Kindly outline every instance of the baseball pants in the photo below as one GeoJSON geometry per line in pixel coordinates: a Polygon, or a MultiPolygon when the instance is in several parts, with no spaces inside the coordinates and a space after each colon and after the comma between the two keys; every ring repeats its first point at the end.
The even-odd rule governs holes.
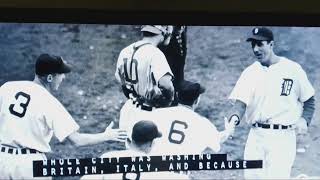
{"type": "Polygon", "coordinates": [[[32,154],[12,154],[5,152],[0,152],[0,179],[53,179],[50,177],[41,177],[37,178],[33,177],[33,161],[38,160],[45,160],[46,158],[45,154],[44,153],[32,154]]]}
{"type": "Polygon", "coordinates": [[[248,169],[244,171],[244,175],[245,179],[286,179],[290,178],[291,169],[295,159],[296,153],[296,135],[294,129],[265,129],[257,127],[253,127],[250,131],[248,137],[245,148],[244,155],[244,160],[263,160],[263,165],[262,169],[248,169]]]}

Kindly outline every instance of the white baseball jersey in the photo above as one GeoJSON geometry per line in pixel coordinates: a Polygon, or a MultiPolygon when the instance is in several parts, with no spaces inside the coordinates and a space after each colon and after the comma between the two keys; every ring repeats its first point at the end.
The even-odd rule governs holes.
{"type": "MultiPolygon", "coordinates": [[[[111,179],[115,180],[118,179],[129,179],[136,180],[163,179],[189,179],[187,175],[174,173],[172,172],[162,171],[160,172],[146,172],[118,173],[113,174],[97,175],[87,175],[82,177],[81,180],[88,179],[111,179]]],[[[143,153],[140,151],[130,149],[128,150],[114,151],[106,153],[101,156],[101,158],[122,157],[130,157],[147,156],[147,155],[151,156],[151,154],[147,154],[143,153]]],[[[155,167],[150,166],[150,168],[154,169],[155,167]]]]}
{"type": "Polygon", "coordinates": [[[195,112],[191,109],[185,106],[179,106],[163,108],[159,108],[152,111],[140,114],[136,121],[129,121],[126,125],[129,134],[131,134],[131,131],[135,123],[140,120],[149,120],[154,122],[157,126],[159,130],[162,134],[162,137],[155,139],[154,147],[152,149],[152,153],[161,155],[184,154],[200,154],[208,147],[217,153],[220,149],[220,140],[219,133],[214,125],[209,120],[195,112]]]}
{"type": "MultiPolygon", "coordinates": [[[[280,61],[268,67],[263,66],[257,61],[243,71],[229,98],[239,100],[245,103],[247,107],[245,116],[249,124],[257,122],[268,124],[272,124],[291,125],[296,123],[301,116],[303,108],[303,102],[307,100],[315,94],[314,90],[308,79],[306,74],[303,70],[300,65],[286,58],[281,57],[280,61]]],[[[243,171],[246,179],[286,179],[290,178],[290,174],[296,153],[296,137],[294,129],[267,129],[256,127],[250,129],[244,152],[244,159],[253,160],[263,160],[263,169],[252,169],[243,171]]]]}
{"type": "Polygon", "coordinates": [[[122,50],[118,58],[117,64],[117,68],[115,74],[116,79],[122,84],[126,84],[133,85],[135,91],[139,95],[148,99],[150,91],[153,89],[158,89],[158,82],[160,78],[167,74],[173,75],[165,57],[161,50],[154,46],[144,41],[139,41],[132,44],[122,50]],[[134,49],[138,47],[138,50],[134,49]]]}
{"type": "Polygon", "coordinates": [[[157,138],[153,149],[155,154],[201,154],[207,147],[216,152],[220,151],[220,138],[219,133],[215,126],[206,118],[198,114],[188,107],[181,105],[173,107],[156,109],[152,116],[147,120],[152,120],[157,126],[159,130],[164,135],[160,138],[157,138]]]}
{"type": "Polygon", "coordinates": [[[62,141],[68,136],[79,129],[78,125],[60,102],[43,87],[31,81],[14,81],[5,83],[0,89],[0,144],[6,144],[11,146],[25,148],[23,147],[35,149],[41,152],[47,152],[51,151],[49,143],[53,135],[53,134],[57,137],[59,141],[62,141]]]}
{"type": "Polygon", "coordinates": [[[236,84],[229,98],[239,100],[246,104],[247,108],[246,109],[245,117],[249,123],[260,122],[270,124],[275,124],[288,125],[295,124],[300,117],[302,113],[303,102],[314,96],[315,91],[308,79],[306,74],[299,64],[298,64],[282,56],[279,62],[268,67],[263,66],[257,61],[244,70],[236,84]]]}

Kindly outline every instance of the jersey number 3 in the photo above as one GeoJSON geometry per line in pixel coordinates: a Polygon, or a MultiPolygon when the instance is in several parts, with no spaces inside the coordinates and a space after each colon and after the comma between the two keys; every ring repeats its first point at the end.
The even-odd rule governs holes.
{"type": "Polygon", "coordinates": [[[29,103],[30,101],[30,95],[27,94],[23,92],[19,92],[15,95],[15,99],[17,100],[15,104],[11,104],[9,107],[9,109],[10,113],[16,116],[21,118],[24,117],[29,103]]]}
{"type": "Polygon", "coordinates": [[[188,124],[185,122],[176,120],[172,122],[168,138],[169,142],[176,144],[180,144],[183,143],[184,139],[185,139],[185,135],[182,129],[177,129],[177,126],[183,126],[183,129],[187,129],[188,128],[188,124]]]}

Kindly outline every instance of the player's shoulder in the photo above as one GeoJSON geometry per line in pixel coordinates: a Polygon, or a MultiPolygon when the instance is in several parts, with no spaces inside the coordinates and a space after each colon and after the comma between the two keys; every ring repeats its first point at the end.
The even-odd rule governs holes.
{"type": "Polygon", "coordinates": [[[206,118],[204,117],[190,108],[186,106],[182,105],[178,105],[178,106],[169,107],[167,111],[171,111],[167,113],[173,116],[176,115],[176,116],[180,116],[187,117],[184,119],[188,120],[193,121],[193,120],[198,122],[201,121],[202,121],[206,118]]]}
{"type": "Polygon", "coordinates": [[[261,65],[260,62],[256,61],[250,65],[246,68],[244,69],[243,73],[245,73],[245,74],[254,72],[260,69],[261,69],[261,65]]]}
{"type": "Polygon", "coordinates": [[[131,43],[131,44],[127,46],[120,51],[120,56],[121,54],[130,53],[128,52],[132,51],[133,47],[135,43],[131,43]]]}
{"type": "Polygon", "coordinates": [[[21,90],[33,88],[36,88],[35,83],[31,81],[9,81],[5,83],[0,87],[3,89],[8,89],[14,91],[16,89],[21,90]]]}
{"type": "Polygon", "coordinates": [[[298,70],[302,69],[301,65],[295,61],[285,57],[280,57],[280,63],[284,64],[286,68],[291,68],[300,69],[298,70]]]}

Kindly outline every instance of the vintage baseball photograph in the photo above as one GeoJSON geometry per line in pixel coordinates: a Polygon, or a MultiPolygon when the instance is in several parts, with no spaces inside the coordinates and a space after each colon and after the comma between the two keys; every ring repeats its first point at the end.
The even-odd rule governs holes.
{"type": "Polygon", "coordinates": [[[320,151],[319,118],[319,100],[320,76],[316,73],[320,66],[320,27],[242,26],[145,25],[34,23],[0,23],[0,179],[163,179],[320,179],[320,151]],[[42,162],[41,166],[34,162],[42,162]]]}

